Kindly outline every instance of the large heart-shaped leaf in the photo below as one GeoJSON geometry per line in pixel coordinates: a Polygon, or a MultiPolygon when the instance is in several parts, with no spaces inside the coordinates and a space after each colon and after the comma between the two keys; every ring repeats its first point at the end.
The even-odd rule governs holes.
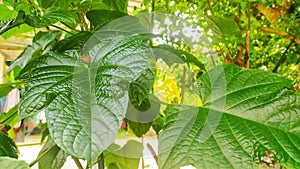
{"type": "Polygon", "coordinates": [[[107,36],[107,32],[104,37],[98,37],[101,41],[94,45],[89,51],[85,51],[88,59],[82,60],[77,51],[67,51],[63,54],[55,52],[51,52],[30,61],[20,74],[21,79],[25,82],[27,89],[20,103],[20,116],[23,118],[36,113],[43,109],[46,109],[46,116],[50,133],[58,146],[71,155],[88,160],[90,165],[95,162],[98,156],[112,143],[125,115],[128,103],[128,92],[129,84],[135,79],[140,76],[143,71],[148,68],[151,62],[152,54],[151,50],[148,46],[148,37],[140,35],[132,35],[127,37],[121,36],[107,36]]]}
{"type": "Polygon", "coordinates": [[[1,168],[12,169],[30,169],[29,165],[26,162],[11,158],[7,157],[0,157],[0,164],[1,168]]]}
{"type": "Polygon", "coordinates": [[[225,65],[224,67],[218,66],[201,77],[199,84],[200,94],[204,107],[176,106],[167,113],[167,118],[163,134],[160,136],[159,153],[159,164],[161,169],[176,168],[180,166],[192,165],[198,168],[257,168],[262,156],[267,152],[274,152],[275,158],[282,166],[295,169],[300,167],[300,96],[288,90],[292,85],[291,81],[283,77],[263,71],[255,70],[243,69],[233,65],[225,65]]]}

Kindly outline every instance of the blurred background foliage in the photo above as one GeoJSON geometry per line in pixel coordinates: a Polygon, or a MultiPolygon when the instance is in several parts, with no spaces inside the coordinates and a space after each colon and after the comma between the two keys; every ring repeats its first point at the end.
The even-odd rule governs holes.
{"type": "Polygon", "coordinates": [[[152,11],[172,14],[182,18],[192,24],[198,24],[213,45],[213,47],[218,56],[218,60],[225,63],[233,63],[240,66],[249,68],[266,70],[281,74],[293,80],[297,90],[300,90],[300,86],[299,82],[300,76],[300,50],[299,46],[300,42],[300,1],[294,0],[250,0],[246,1],[242,0],[208,0],[204,1],[192,0],[144,0],[141,8],[136,8],[135,13],[146,11],[152,11]]]}

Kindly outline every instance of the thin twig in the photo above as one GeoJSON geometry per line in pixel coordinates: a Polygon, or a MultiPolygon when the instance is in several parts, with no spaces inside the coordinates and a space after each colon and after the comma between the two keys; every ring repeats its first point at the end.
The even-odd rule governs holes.
{"type": "Polygon", "coordinates": [[[147,147],[151,153],[157,164],[158,166],[158,158],[152,146],[148,143],[147,142],[147,147]]]}
{"type": "Polygon", "coordinates": [[[184,96],[185,92],[186,80],[187,69],[185,65],[183,65],[184,67],[182,81],[181,96],[181,104],[185,103],[184,102],[184,96]]]}
{"type": "Polygon", "coordinates": [[[73,33],[62,28],[55,25],[51,25],[51,26],[63,31],[71,34],[72,35],[76,35],[74,34],[73,33]]]}
{"type": "Polygon", "coordinates": [[[214,15],[213,12],[212,5],[211,7],[210,0],[207,0],[207,3],[212,15],[214,15]]]}
{"type": "Polygon", "coordinates": [[[248,21],[248,27],[247,29],[245,42],[246,50],[244,61],[244,67],[249,68],[250,66],[250,61],[249,63],[250,57],[250,37],[251,25],[251,21],[250,10],[251,4],[249,0],[248,1],[247,15],[248,21]]]}
{"type": "Polygon", "coordinates": [[[289,49],[294,43],[296,41],[293,40],[292,39],[286,48],[280,59],[276,65],[275,66],[272,72],[275,73],[279,70],[278,69],[282,63],[283,63],[287,56],[287,53],[289,49]]]}

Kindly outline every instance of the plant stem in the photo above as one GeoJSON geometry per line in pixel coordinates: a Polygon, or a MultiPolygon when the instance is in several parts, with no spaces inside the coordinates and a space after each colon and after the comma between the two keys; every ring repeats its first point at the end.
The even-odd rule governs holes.
{"type": "MultiPolygon", "coordinates": [[[[144,169],[144,154],[142,154],[142,169],[144,169]]],[[[143,146],[144,144],[144,140],[142,135],[141,139],[143,146]]]]}
{"type": "Polygon", "coordinates": [[[17,145],[18,147],[27,146],[33,146],[38,145],[45,144],[45,142],[38,142],[40,143],[35,143],[25,144],[21,144],[17,145]]]}
{"type": "Polygon", "coordinates": [[[40,154],[39,154],[37,158],[29,164],[30,168],[33,166],[42,158],[53,149],[56,145],[55,145],[51,146],[51,147],[40,154]]]}
{"type": "Polygon", "coordinates": [[[187,69],[185,65],[183,65],[184,67],[182,80],[181,95],[181,104],[185,103],[184,102],[184,96],[185,92],[186,80],[187,69]]]}
{"type": "Polygon", "coordinates": [[[101,153],[98,159],[98,169],[104,169],[105,168],[104,163],[104,157],[103,153],[101,153]]]}
{"type": "Polygon", "coordinates": [[[74,157],[73,155],[72,158],[73,159],[75,163],[78,168],[79,169],[84,169],[78,158],[74,157]]]}
{"type": "Polygon", "coordinates": [[[214,15],[212,7],[210,3],[210,0],[207,0],[207,2],[209,9],[210,10],[212,15],[214,15]]]}

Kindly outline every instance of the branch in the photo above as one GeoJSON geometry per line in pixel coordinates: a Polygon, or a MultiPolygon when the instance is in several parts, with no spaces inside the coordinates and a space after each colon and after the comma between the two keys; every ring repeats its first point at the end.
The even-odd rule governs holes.
{"type": "Polygon", "coordinates": [[[284,37],[288,37],[289,36],[288,33],[284,32],[286,31],[277,30],[272,28],[260,26],[259,29],[265,32],[269,33],[273,33],[280,36],[284,37]]]}
{"type": "Polygon", "coordinates": [[[207,2],[209,9],[210,10],[212,15],[214,15],[213,12],[213,10],[211,4],[210,5],[210,0],[207,0],[207,2]]]}
{"type": "Polygon", "coordinates": [[[152,155],[156,162],[157,165],[158,163],[158,158],[152,146],[148,143],[147,142],[147,146],[152,155]]]}
{"type": "Polygon", "coordinates": [[[250,55],[250,37],[251,25],[251,21],[250,10],[251,4],[249,0],[248,1],[247,15],[248,21],[248,26],[246,34],[245,45],[246,51],[244,59],[244,66],[245,68],[249,68],[250,66],[250,61],[249,63],[250,55]]]}
{"type": "Polygon", "coordinates": [[[62,28],[55,25],[51,25],[51,26],[63,31],[68,33],[72,35],[76,35],[62,28]]]}
{"type": "Polygon", "coordinates": [[[300,45],[300,39],[294,37],[290,35],[284,31],[278,30],[272,28],[260,26],[259,29],[263,31],[268,33],[272,33],[280,36],[284,38],[291,39],[289,40],[294,40],[294,42],[298,45],[300,45]]]}
{"type": "Polygon", "coordinates": [[[185,65],[183,65],[184,67],[182,81],[181,96],[181,104],[185,103],[184,102],[184,98],[186,83],[186,79],[187,69],[185,65]]]}
{"type": "Polygon", "coordinates": [[[280,59],[276,65],[275,66],[272,72],[275,73],[276,73],[281,64],[283,63],[287,56],[287,53],[290,47],[293,45],[294,41],[295,40],[291,40],[287,47],[286,48],[280,59]]]}
{"type": "Polygon", "coordinates": [[[78,158],[77,158],[73,156],[72,157],[72,158],[76,164],[76,165],[78,168],[79,169],[84,169],[78,158]]]}

